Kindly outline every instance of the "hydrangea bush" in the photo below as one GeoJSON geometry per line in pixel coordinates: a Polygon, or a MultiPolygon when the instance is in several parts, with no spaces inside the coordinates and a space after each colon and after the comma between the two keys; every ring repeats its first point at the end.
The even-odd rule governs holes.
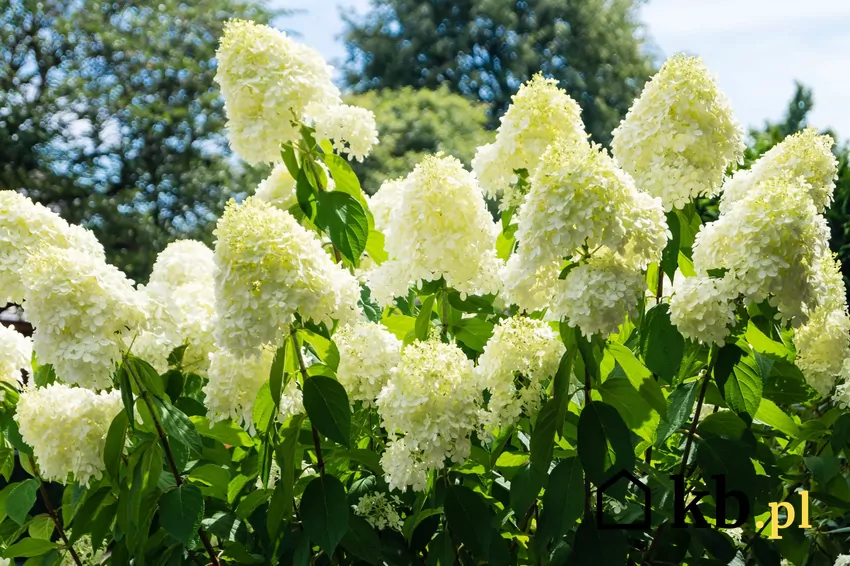
{"type": "Polygon", "coordinates": [[[319,54],[271,28],[237,20],[228,24],[219,51],[218,82],[225,99],[231,147],[247,162],[273,164],[271,175],[243,202],[230,202],[218,223],[214,250],[192,241],[176,242],[161,252],[147,286],[137,286],[109,264],[93,236],[15,192],[0,191],[0,295],[21,305],[35,332],[32,340],[0,325],[0,472],[7,482],[0,492],[0,563],[38,565],[324,564],[429,565],[840,565],[850,563],[850,488],[846,457],[850,448],[850,318],[838,265],[829,250],[824,210],[831,202],[836,166],[830,138],[807,130],[784,141],[746,171],[728,172],[742,158],[742,132],[715,80],[698,59],[676,55],[661,68],[614,133],[612,153],[587,141],[578,105],[553,81],[537,76],[521,86],[492,143],[479,148],[470,172],[452,155],[427,156],[404,178],[388,180],[372,198],[366,197],[347,160],[364,158],[378,141],[372,113],[343,103],[319,54]],[[693,200],[719,194],[721,216],[703,226],[693,200]],[[500,219],[493,221],[484,198],[499,198],[500,219]]]}

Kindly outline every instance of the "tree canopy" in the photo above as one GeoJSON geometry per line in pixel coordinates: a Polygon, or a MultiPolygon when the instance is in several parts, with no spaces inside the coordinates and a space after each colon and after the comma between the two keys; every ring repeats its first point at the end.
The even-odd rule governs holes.
{"type": "Polygon", "coordinates": [[[373,194],[383,181],[407,175],[424,156],[433,153],[442,152],[456,157],[469,166],[476,147],[491,140],[491,135],[486,132],[486,106],[472,102],[459,95],[450,93],[445,85],[436,90],[423,89],[418,91],[408,86],[397,90],[372,91],[349,97],[349,103],[369,109],[375,113],[380,142],[364,162],[351,164],[366,191],[373,194]]]}
{"type": "Polygon", "coordinates": [[[582,107],[584,122],[595,140],[606,144],[610,139],[610,133],[624,115],[653,68],[651,57],[645,52],[641,26],[635,16],[636,1],[630,0],[373,0],[372,9],[362,18],[348,17],[345,38],[348,55],[344,70],[347,83],[357,92],[407,86],[433,89],[445,83],[452,91],[489,104],[491,124],[497,120],[522,82],[538,71],[555,78],[582,107]]]}
{"type": "Polygon", "coordinates": [[[0,146],[5,154],[0,167],[0,189],[15,189],[56,210],[69,221],[90,226],[107,249],[108,259],[137,279],[145,279],[157,252],[177,237],[211,238],[211,227],[228,197],[241,191],[257,176],[235,166],[222,131],[225,119],[222,101],[213,83],[216,44],[224,21],[233,16],[268,22],[271,14],[257,3],[240,0],[214,0],[198,4],[165,0],[147,6],[123,0],[115,2],[47,0],[39,3],[13,0],[0,9],[0,105],[5,111],[0,125],[0,146]]]}

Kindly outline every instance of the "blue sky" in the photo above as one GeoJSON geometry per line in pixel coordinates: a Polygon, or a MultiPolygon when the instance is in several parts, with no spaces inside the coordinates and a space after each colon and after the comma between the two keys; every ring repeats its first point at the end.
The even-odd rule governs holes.
{"type": "MultiPolygon", "coordinates": [[[[680,51],[702,56],[731,100],[739,120],[746,126],[759,126],[766,120],[780,118],[793,92],[795,79],[814,89],[815,108],[811,116],[811,124],[820,128],[832,127],[844,140],[850,138],[850,0],[649,0],[639,13],[658,52],[665,57],[680,51]]],[[[342,60],[345,53],[339,36],[344,28],[339,12],[363,14],[368,8],[370,0],[273,0],[273,5],[305,10],[283,20],[282,26],[299,33],[301,40],[317,49],[331,62],[342,60]]]]}

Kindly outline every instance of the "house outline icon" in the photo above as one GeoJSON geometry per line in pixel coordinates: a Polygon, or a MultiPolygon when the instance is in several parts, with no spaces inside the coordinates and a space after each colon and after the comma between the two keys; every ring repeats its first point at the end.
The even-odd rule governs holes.
{"type": "Polygon", "coordinates": [[[628,470],[622,469],[602,484],[597,487],[596,498],[596,518],[597,528],[601,530],[612,530],[616,529],[629,530],[647,530],[651,528],[651,491],[649,487],[628,470]],[[617,483],[625,477],[632,484],[638,487],[644,493],[644,516],[642,521],[625,524],[606,524],[604,520],[603,505],[603,496],[605,491],[617,483]]]}

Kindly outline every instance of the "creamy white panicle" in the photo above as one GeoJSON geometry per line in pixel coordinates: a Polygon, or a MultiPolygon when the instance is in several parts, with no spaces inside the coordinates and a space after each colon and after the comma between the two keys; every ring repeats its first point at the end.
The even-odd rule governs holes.
{"type": "Polygon", "coordinates": [[[273,205],[282,210],[288,210],[293,206],[297,204],[297,198],[295,189],[296,183],[284,163],[278,163],[273,168],[269,176],[260,183],[257,188],[255,194],[255,199],[266,202],[273,205]]]}
{"type": "Polygon", "coordinates": [[[219,344],[235,353],[247,353],[265,344],[278,344],[296,312],[304,321],[332,324],[334,319],[344,324],[358,320],[359,283],[348,271],[333,262],[314,233],[307,231],[288,213],[250,196],[243,204],[229,203],[215,230],[216,302],[219,320],[216,337],[219,344]]]}
{"type": "Polygon", "coordinates": [[[715,194],[721,185],[726,167],[740,160],[745,147],[742,130],[734,116],[728,100],[700,59],[678,54],[668,60],[648,83],[621,123],[613,132],[612,149],[618,164],[632,175],[640,189],[662,199],[665,210],[681,208],[696,197],[715,194]]]}
{"type": "Polygon", "coordinates": [[[4,304],[11,302],[19,304],[23,302],[25,294],[20,272],[28,257],[41,245],[49,245],[66,249],[74,249],[102,259],[105,257],[103,248],[91,232],[79,226],[69,224],[58,215],[47,208],[14,191],[4,189],[0,194],[0,301],[4,304]]]}
{"type": "Polygon", "coordinates": [[[389,259],[366,275],[373,297],[381,304],[387,304],[396,297],[406,295],[409,284],[445,278],[447,285],[463,293],[496,294],[502,286],[497,273],[502,263],[496,257],[495,244],[498,228],[488,210],[474,175],[464,169],[460,161],[452,157],[437,155],[426,157],[405,179],[386,184],[371,201],[376,204],[375,227],[385,235],[385,247],[389,259]],[[381,194],[388,187],[390,192],[381,194]]]}
{"type": "Polygon", "coordinates": [[[787,176],[802,178],[807,184],[808,192],[818,213],[823,213],[832,201],[838,162],[832,151],[834,139],[826,134],[821,135],[812,127],[789,136],[768,151],[755,162],[750,169],[737,171],[723,186],[723,194],[720,204],[720,212],[725,212],[749,193],[759,183],[772,178],[787,176]]]}
{"type": "Polygon", "coordinates": [[[483,388],[490,394],[486,409],[481,412],[481,420],[486,434],[490,435],[515,423],[523,413],[529,416],[534,415],[539,408],[549,378],[555,375],[565,348],[559,336],[548,323],[522,316],[516,316],[502,320],[496,325],[492,336],[485,346],[475,371],[483,388]]]}
{"type": "MultiPolygon", "coordinates": [[[[204,388],[209,419],[213,422],[230,418],[253,433],[254,428],[253,417],[254,402],[260,389],[269,378],[275,352],[270,348],[263,348],[259,356],[241,357],[223,349],[212,352],[208,375],[209,379],[204,388]]],[[[295,379],[291,379],[282,393],[279,418],[282,422],[294,414],[303,413],[302,395],[295,379]]]]}
{"type": "Polygon", "coordinates": [[[493,198],[502,193],[500,209],[504,210],[521,204],[525,195],[517,185],[518,178],[515,171],[524,170],[530,175],[536,168],[544,151],[554,140],[583,141],[588,139],[580,116],[581,108],[563,89],[558,88],[556,80],[543,78],[542,74],[537,74],[522,85],[512,99],[512,103],[501,118],[495,141],[478,148],[472,162],[472,166],[486,195],[493,198]]]}
{"type": "Polygon", "coordinates": [[[725,279],[701,275],[687,278],[679,274],[674,280],[674,292],[670,300],[670,318],[681,334],[687,338],[707,344],[715,343],[722,346],[735,319],[734,291],[729,289],[730,285],[725,279]]]}
{"type": "Polygon", "coordinates": [[[786,321],[803,317],[805,304],[817,300],[813,295],[813,266],[828,248],[829,229],[824,217],[818,213],[809,195],[809,186],[800,178],[783,176],[768,178],[752,187],[746,195],[720,215],[718,220],[705,226],[697,235],[693,248],[694,267],[698,275],[705,275],[710,269],[725,269],[724,283],[734,296],[741,295],[747,304],[761,302],[770,297],[786,321]]]}
{"type": "Polygon", "coordinates": [[[42,476],[45,480],[65,483],[69,474],[73,474],[75,482],[88,485],[91,480],[100,478],[104,469],[103,452],[106,434],[113,419],[123,408],[120,391],[97,393],[88,389],[68,386],[56,383],[42,388],[26,388],[21,392],[14,418],[18,424],[22,438],[32,448],[42,476]]]}
{"type": "Polygon", "coordinates": [[[374,528],[378,530],[391,529],[401,533],[403,526],[403,521],[397,509],[403,504],[397,496],[387,497],[385,493],[378,492],[374,493],[368,493],[360,497],[357,504],[352,506],[355,514],[362,517],[374,528]]]}
{"type": "Polygon", "coordinates": [[[145,296],[133,288],[132,282],[123,273],[100,258],[78,250],[43,246],[27,260],[21,273],[25,291],[26,316],[35,328],[33,339],[34,350],[41,364],[53,364],[58,380],[95,389],[109,388],[112,384],[111,373],[136,334],[143,329],[147,319],[145,296]]]}
{"type": "Polygon", "coordinates": [[[22,382],[22,375],[21,370],[30,368],[32,356],[32,340],[24,336],[11,327],[0,324],[0,380],[16,386],[22,382]]]}
{"type": "Polygon", "coordinates": [[[833,566],[850,566],[850,555],[844,554],[842,554],[837,557],[835,562],[833,566]]]}
{"type": "Polygon", "coordinates": [[[827,253],[817,264],[817,274],[818,304],[811,309],[807,322],[796,329],[793,340],[797,351],[795,363],[800,369],[810,386],[822,395],[827,395],[832,389],[838,377],[850,378],[847,363],[850,358],[850,316],[847,309],[845,286],[840,269],[840,263],[831,253],[827,253]]]}
{"type": "Polygon", "coordinates": [[[148,285],[140,289],[148,299],[147,311],[150,319],[147,330],[139,334],[132,346],[134,354],[147,361],[162,374],[167,368],[167,357],[177,347],[186,345],[182,366],[193,372],[204,373],[209,364],[209,354],[215,350],[214,332],[217,322],[215,307],[213,252],[203,243],[191,240],[181,240],[170,244],[157,256],[148,285]]]}
{"type": "Polygon", "coordinates": [[[637,318],[637,303],[646,286],[645,278],[641,272],[618,255],[604,249],[569,271],[564,280],[559,280],[547,317],[554,320],[565,319],[570,326],[579,328],[583,335],[589,337],[595,334],[606,336],[617,331],[619,325],[624,322],[627,315],[633,319],[637,318]]]}
{"type": "Polygon", "coordinates": [[[400,364],[394,369],[390,378],[377,400],[378,410],[390,442],[381,460],[389,488],[405,490],[409,485],[418,492],[425,488],[427,470],[443,469],[445,459],[460,462],[467,458],[471,448],[470,435],[477,425],[482,393],[474,374],[473,362],[456,346],[432,340],[425,342],[416,342],[404,347],[400,364]]]}
{"type": "MultiPolygon", "coordinates": [[[[531,189],[517,216],[517,250],[509,259],[502,275],[508,300],[526,310],[536,310],[559,301],[554,315],[570,313],[577,317],[575,322],[587,333],[593,328],[608,327],[614,311],[599,315],[594,321],[580,313],[586,309],[573,301],[591,298],[581,294],[596,292],[586,287],[591,279],[611,283],[596,298],[616,295],[620,301],[627,301],[636,290],[634,281],[649,263],[659,260],[669,234],[660,200],[637,190],[630,176],[618,168],[607,154],[598,147],[583,142],[557,141],[546,150],[531,180],[531,189]],[[592,259],[597,254],[605,254],[605,260],[596,260],[593,268],[586,267],[574,275],[576,268],[563,280],[557,279],[566,258],[576,261],[589,255],[592,259]],[[620,284],[613,281],[614,272],[624,274],[630,270],[629,276],[620,284]],[[575,284],[580,286],[565,297],[565,289],[575,284]]],[[[634,305],[617,304],[616,310],[623,313],[633,310],[634,305]]]]}
{"type": "Polygon", "coordinates": [[[241,20],[231,20],[226,25],[217,54],[218,68],[215,79],[219,84],[224,98],[229,141],[234,151],[250,164],[279,162],[281,143],[297,140],[300,136],[300,121],[307,120],[321,133],[319,139],[331,139],[338,148],[345,148],[351,157],[362,159],[376,141],[375,117],[371,112],[342,105],[339,91],[332,81],[332,70],[315,50],[294,41],[285,34],[268,26],[241,20]]]}
{"type": "Polygon", "coordinates": [[[347,325],[341,328],[334,334],[333,339],[339,351],[339,364],[336,374],[339,381],[344,387],[351,401],[362,401],[365,407],[372,406],[390,376],[392,370],[400,363],[402,343],[382,325],[370,322],[360,322],[353,325],[347,325]]]}

